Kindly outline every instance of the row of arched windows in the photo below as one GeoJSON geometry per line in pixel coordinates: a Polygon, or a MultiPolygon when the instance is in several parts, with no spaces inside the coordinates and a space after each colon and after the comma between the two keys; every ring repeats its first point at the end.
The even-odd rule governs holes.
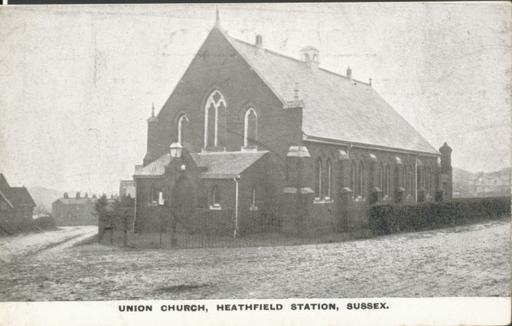
{"type": "MultiPolygon", "coordinates": [[[[428,193],[435,191],[435,169],[430,166],[419,166],[415,176],[415,169],[414,165],[397,165],[385,163],[378,163],[377,186],[381,189],[383,198],[389,198],[393,197],[394,190],[401,186],[406,193],[411,195],[415,193],[416,188],[423,189],[428,193]]],[[[331,160],[327,159],[323,165],[323,159],[317,158],[315,166],[315,197],[317,200],[322,199],[332,199],[332,167],[331,160]]],[[[367,194],[366,183],[370,174],[367,164],[362,160],[351,160],[351,166],[350,187],[353,193],[353,198],[364,198],[367,194]]]]}
{"type": "MultiPolygon", "coordinates": [[[[223,136],[226,130],[226,121],[227,103],[222,93],[218,90],[214,90],[207,98],[204,109],[204,140],[203,144],[204,148],[208,148],[225,146],[225,140],[223,136]]],[[[246,148],[255,148],[257,143],[258,133],[258,117],[255,107],[249,107],[245,110],[244,117],[243,146],[246,148]]],[[[177,123],[177,139],[180,144],[185,141],[185,131],[189,123],[189,117],[184,113],[178,116],[177,123]]]]}

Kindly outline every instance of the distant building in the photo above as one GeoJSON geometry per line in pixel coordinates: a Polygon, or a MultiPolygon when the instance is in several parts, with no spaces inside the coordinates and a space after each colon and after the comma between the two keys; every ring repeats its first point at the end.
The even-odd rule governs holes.
{"type": "Polygon", "coordinates": [[[130,197],[135,198],[135,181],[133,180],[121,180],[120,182],[119,197],[125,197],[129,195],[130,197]]]}
{"type": "Polygon", "coordinates": [[[77,192],[74,198],[69,198],[68,193],[64,193],[63,197],[56,200],[52,205],[52,214],[56,221],[57,225],[65,226],[86,225],[97,225],[97,218],[94,214],[94,205],[96,201],[96,196],[94,195],[91,199],[86,192],[83,198],[79,192],[77,192]]]}
{"type": "Polygon", "coordinates": [[[480,197],[501,196],[509,196],[511,191],[510,178],[510,169],[504,169],[499,171],[487,173],[479,173],[474,183],[476,195],[480,197]]]}
{"type": "Polygon", "coordinates": [[[498,171],[488,172],[480,172],[476,173],[470,172],[460,169],[455,169],[453,186],[454,184],[454,191],[453,193],[454,197],[491,197],[510,196],[511,192],[511,168],[506,168],[498,171]]]}
{"type": "Polygon", "coordinates": [[[33,210],[36,205],[29,192],[25,187],[11,187],[8,183],[3,174],[0,173],[0,234],[5,233],[9,234],[18,229],[28,225],[32,222],[33,210]]]}

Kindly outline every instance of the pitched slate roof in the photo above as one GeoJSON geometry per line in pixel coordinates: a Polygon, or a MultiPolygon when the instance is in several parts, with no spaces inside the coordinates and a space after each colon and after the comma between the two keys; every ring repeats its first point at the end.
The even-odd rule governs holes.
{"type": "Polygon", "coordinates": [[[94,198],[87,198],[83,197],[79,198],[75,198],[71,197],[72,198],[60,198],[55,201],[56,202],[60,202],[65,205],[80,205],[93,203],[96,199],[94,198]]]}
{"type": "Polygon", "coordinates": [[[369,84],[354,80],[321,68],[310,68],[305,62],[264,49],[259,48],[243,41],[232,38],[219,29],[234,48],[247,62],[267,85],[284,104],[296,102],[294,89],[297,88],[299,98],[303,103],[303,131],[306,135],[316,137],[362,144],[375,145],[395,149],[400,149],[437,154],[437,150],[430,144],[375,91],[369,84]]]}
{"type": "Polygon", "coordinates": [[[145,166],[136,166],[134,176],[135,178],[140,177],[157,177],[163,175],[165,172],[165,167],[170,163],[172,159],[169,152],[167,153],[145,166]]]}
{"type": "Polygon", "coordinates": [[[206,168],[206,170],[200,174],[200,178],[211,179],[222,179],[238,177],[244,171],[267,153],[267,151],[257,151],[253,152],[213,152],[191,153],[191,155],[197,165],[201,168],[206,168]]]}
{"type": "Polygon", "coordinates": [[[5,188],[1,190],[2,194],[4,198],[8,199],[8,203],[10,203],[14,208],[18,207],[27,206],[36,206],[35,202],[28,191],[25,187],[11,187],[9,188],[5,188]]]}

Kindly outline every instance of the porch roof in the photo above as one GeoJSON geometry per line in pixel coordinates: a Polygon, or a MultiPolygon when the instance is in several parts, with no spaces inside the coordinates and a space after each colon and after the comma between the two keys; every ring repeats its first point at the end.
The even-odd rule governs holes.
{"type": "Polygon", "coordinates": [[[269,151],[256,151],[252,152],[211,152],[191,153],[191,155],[198,167],[207,169],[199,175],[204,179],[228,179],[237,177],[267,153],[269,151]]]}

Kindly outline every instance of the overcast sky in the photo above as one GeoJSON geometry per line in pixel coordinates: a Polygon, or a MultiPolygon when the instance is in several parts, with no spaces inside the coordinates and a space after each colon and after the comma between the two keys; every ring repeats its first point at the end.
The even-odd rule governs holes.
{"type": "MultiPolygon", "coordinates": [[[[0,169],[12,184],[94,192],[117,192],[120,179],[130,179],[135,165],[141,163],[146,149],[146,118],[150,115],[152,101],[160,109],[214,24],[215,5],[200,5],[74,6],[0,7],[0,169]]],[[[491,171],[510,166],[510,140],[511,47],[510,4],[499,3],[443,4],[392,3],[382,4],[293,4],[219,5],[222,27],[233,37],[253,42],[256,32],[263,36],[264,47],[296,57],[301,46],[312,45],[320,49],[320,66],[344,74],[347,66],[351,67],[355,78],[366,81],[371,77],[375,89],[438,149],[446,140],[453,149],[453,165],[472,171],[491,171]]]]}

